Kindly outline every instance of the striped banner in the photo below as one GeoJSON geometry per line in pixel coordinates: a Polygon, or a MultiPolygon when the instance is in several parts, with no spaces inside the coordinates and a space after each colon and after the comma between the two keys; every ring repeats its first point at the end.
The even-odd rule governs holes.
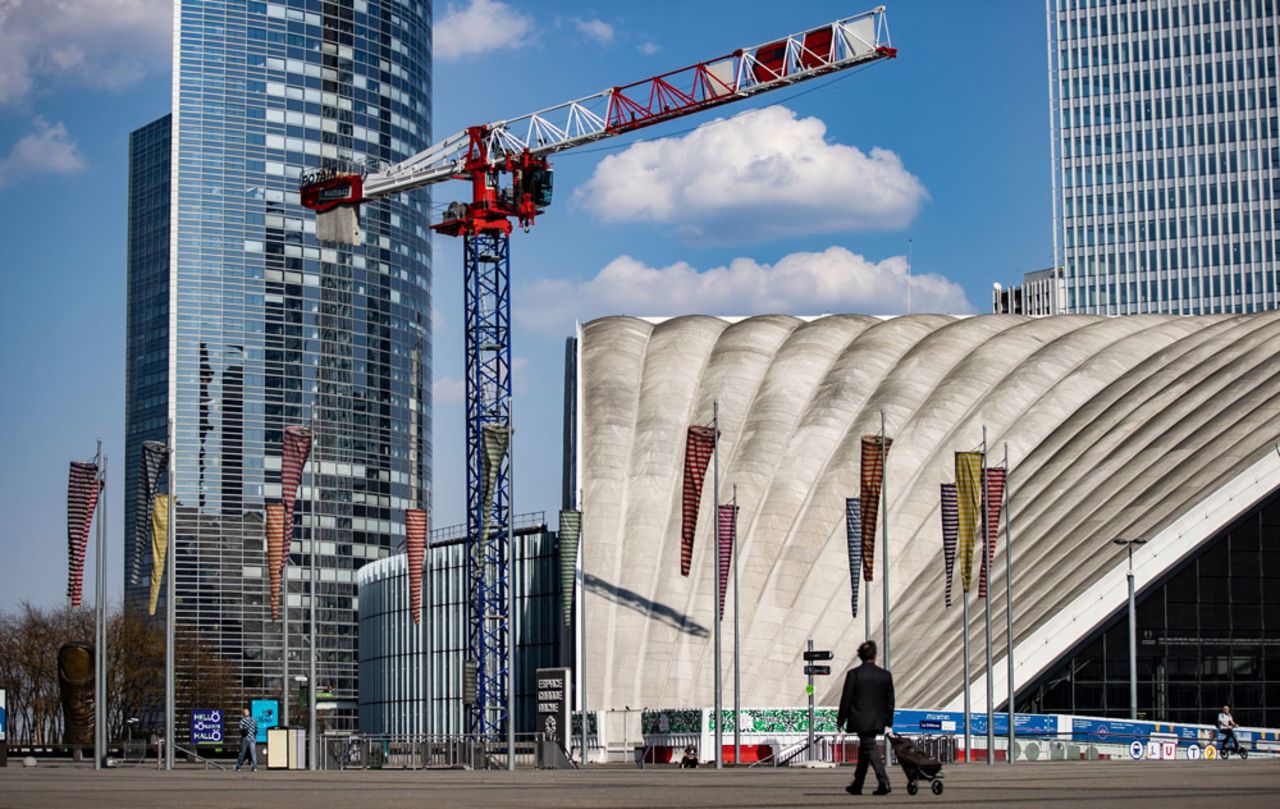
{"type": "Polygon", "coordinates": [[[582,512],[575,510],[561,510],[559,518],[559,530],[558,545],[561,583],[562,616],[564,626],[570,626],[572,622],[577,562],[581,530],[582,512]]]}
{"type": "Polygon", "coordinates": [[[953,586],[953,576],[957,552],[958,536],[958,519],[956,485],[943,483],[941,487],[941,513],[945,571],[945,607],[950,608],[953,586]]]}
{"type": "Polygon", "coordinates": [[[862,552],[861,523],[861,507],[859,498],[846,498],[846,527],[851,588],[851,600],[852,616],[856,618],[858,613],[860,582],[860,571],[862,552]]]}
{"type": "Polygon", "coordinates": [[[981,502],[981,475],[983,452],[955,452],[955,469],[957,505],[957,520],[961,581],[963,592],[968,593],[972,587],[973,575],[974,547],[978,538],[981,502]]]}
{"type": "Polygon", "coordinates": [[[427,512],[423,509],[410,508],[405,511],[407,546],[408,576],[411,614],[415,624],[420,624],[422,608],[422,593],[427,525],[427,512]]]}
{"type": "Polygon", "coordinates": [[[731,504],[719,505],[719,512],[717,524],[717,532],[719,547],[719,617],[723,621],[725,598],[727,591],[729,575],[732,565],[732,558],[736,541],[736,530],[738,506],[731,504]]]}
{"type": "Polygon", "coordinates": [[[273,502],[266,504],[266,530],[270,581],[271,607],[272,621],[280,620],[282,577],[284,566],[285,508],[282,503],[273,502]]]}
{"type": "Polygon", "coordinates": [[[142,447],[138,483],[135,498],[135,517],[133,531],[133,551],[129,573],[129,584],[137,584],[140,573],[140,561],[145,552],[150,533],[152,505],[161,474],[167,466],[168,454],[166,443],[156,441],[144,441],[142,447]]]}
{"type": "Polygon", "coordinates": [[[687,432],[682,503],[682,520],[680,565],[681,575],[687,577],[690,573],[700,500],[706,470],[715,447],[715,428],[708,426],[690,426],[687,432]]]}
{"type": "Polygon", "coordinates": [[[148,615],[155,615],[160,591],[164,576],[169,542],[168,526],[169,520],[169,495],[159,494],[154,496],[151,517],[152,558],[152,565],[148,607],[148,615]]]}
{"type": "MultiPolygon", "coordinates": [[[[483,463],[483,476],[481,482],[481,521],[480,542],[473,546],[476,553],[480,553],[484,541],[488,539],[494,496],[503,461],[507,454],[513,430],[506,423],[484,423],[481,432],[481,451],[483,463]]],[[[509,512],[509,519],[515,515],[509,512]]]]}
{"type": "Polygon", "coordinates": [[[72,607],[79,607],[82,603],[84,566],[87,548],[87,542],[100,490],[100,483],[98,479],[98,465],[93,462],[82,462],[74,461],[70,463],[67,497],[68,541],[68,577],[67,594],[72,607]]]}
{"type": "Polygon", "coordinates": [[[284,533],[281,562],[282,567],[287,564],[290,556],[294,522],[293,518],[297,496],[304,468],[310,454],[313,437],[310,429],[298,426],[288,426],[284,432],[282,469],[281,473],[282,501],[284,508],[284,533]]]}
{"type": "Polygon", "coordinates": [[[873,579],[876,527],[884,474],[884,464],[887,460],[887,454],[892,445],[892,439],[878,435],[868,435],[861,438],[861,488],[860,495],[861,517],[863,578],[870,583],[873,579]]]}
{"type": "Polygon", "coordinates": [[[989,570],[994,563],[997,544],[999,523],[1002,510],[1006,479],[1006,470],[1002,468],[989,468],[985,470],[986,478],[985,488],[986,502],[985,515],[986,513],[987,552],[984,556],[980,567],[979,590],[979,598],[986,598],[988,590],[989,570]]]}

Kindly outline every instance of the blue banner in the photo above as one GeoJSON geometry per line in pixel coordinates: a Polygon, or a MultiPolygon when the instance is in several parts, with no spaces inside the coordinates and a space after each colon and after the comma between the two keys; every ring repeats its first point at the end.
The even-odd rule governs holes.
{"type": "Polygon", "coordinates": [[[256,741],[264,744],[267,740],[267,729],[278,726],[278,700],[254,700],[251,705],[251,715],[257,723],[257,732],[256,741]]]}
{"type": "Polygon", "coordinates": [[[223,715],[220,709],[196,709],[191,711],[191,741],[192,745],[207,744],[221,744],[223,740],[223,715]]]}

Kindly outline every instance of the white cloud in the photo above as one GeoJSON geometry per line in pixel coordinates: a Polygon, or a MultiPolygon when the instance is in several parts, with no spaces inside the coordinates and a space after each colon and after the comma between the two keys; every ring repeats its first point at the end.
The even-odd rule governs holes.
{"type": "Polygon", "coordinates": [[[69,136],[65,126],[61,121],[50,126],[43,118],[38,117],[33,121],[34,131],[22,137],[12,148],[8,156],[0,160],[0,186],[10,185],[27,176],[39,173],[72,173],[83,169],[85,164],[76,144],[69,136]]]}
{"type": "Polygon", "coordinates": [[[637,50],[641,53],[648,56],[654,55],[660,51],[662,47],[651,41],[645,41],[638,46],[637,50]]]}
{"type": "Polygon", "coordinates": [[[0,0],[0,105],[22,102],[34,89],[51,81],[67,81],[110,90],[120,89],[140,79],[149,72],[167,68],[171,44],[173,6],[171,0],[0,0]]]}
{"type": "MultiPolygon", "coordinates": [[[[541,279],[517,294],[516,317],[525,327],[551,333],[566,333],[575,319],[584,321],[601,316],[619,314],[654,316],[700,313],[716,315],[789,314],[819,314],[827,312],[898,313],[906,311],[907,269],[905,257],[895,256],[876,263],[843,247],[833,246],[821,252],[795,252],[770,265],[748,258],[735,258],[729,265],[701,271],[683,261],[656,269],[626,255],[614,259],[590,280],[541,279]]],[[[912,311],[964,313],[973,311],[960,285],[934,272],[911,275],[912,311]]]]}
{"type": "Polygon", "coordinates": [[[524,43],[533,27],[533,19],[518,12],[510,5],[500,0],[469,0],[465,6],[450,3],[445,13],[435,24],[433,36],[434,58],[448,60],[481,53],[489,53],[502,48],[518,47],[524,43]]]}
{"type": "Polygon", "coordinates": [[[900,229],[909,224],[929,195],[920,181],[905,169],[898,155],[886,149],[873,148],[869,155],[857,148],[827,141],[825,123],[815,116],[801,119],[788,108],[773,106],[705,124],[685,136],[637,143],[600,161],[588,182],[574,192],[574,199],[604,222],[650,222],[673,224],[683,237],[723,243],[808,233],[900,229]]]}
{"type": "Polygon", "coordinates": [[[615,37],[615,31],[612,25],[600,19],[592,19],[572,18],[573,25],[579,32],[601,45],[609,45],[615,37]]]}
{"type": "Polygon", "coordinates": [[[445,376],[434,378],[432,388],[432,397],[433,405],[454,404],[463,402],[465,398],[465,381],[461,378],[445,376]]]}

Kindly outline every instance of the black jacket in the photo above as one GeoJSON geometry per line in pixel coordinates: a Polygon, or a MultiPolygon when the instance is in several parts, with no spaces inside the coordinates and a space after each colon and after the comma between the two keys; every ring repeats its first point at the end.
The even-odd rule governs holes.
{"type": "Polygon", "coordinates": [[[847,672],[837,718],[837,727],[861,735],[872,735],[882,733],[886,727],[892,725],[895,707],[895,695],[892,674],[868,661],[847,672]]]}

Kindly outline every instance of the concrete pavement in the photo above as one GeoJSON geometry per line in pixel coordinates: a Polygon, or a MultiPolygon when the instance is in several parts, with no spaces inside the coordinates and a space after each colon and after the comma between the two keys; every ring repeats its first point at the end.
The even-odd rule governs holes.
{"type": "Polygon", "coordinates": [[[473,807],[495,809],[534,807],[665,807],[695,809],[740,807],[959,806],[1123,808],[1128,809],[1223,806],[1239,809],[1280,806],[1280,760],[1197,762],[1068,762],[947,768],[943,796],[933,796],[924,784],[919,795],[908,796],[900,769],[891,771],[895,791],[888,797],[851,797],[842,791],[853,775],[850,767],[828,770],[773,769],[680,771],[672,768],[502,772],[424,771],[269,772],[243,773],[183,769],[170,773],[132,767],[99,772],[68,764],[24,768],[0,769],[0,809],[97,809],[107,807],[138,809],[314,809],[318,807],[416,807],[473,807]]]}

